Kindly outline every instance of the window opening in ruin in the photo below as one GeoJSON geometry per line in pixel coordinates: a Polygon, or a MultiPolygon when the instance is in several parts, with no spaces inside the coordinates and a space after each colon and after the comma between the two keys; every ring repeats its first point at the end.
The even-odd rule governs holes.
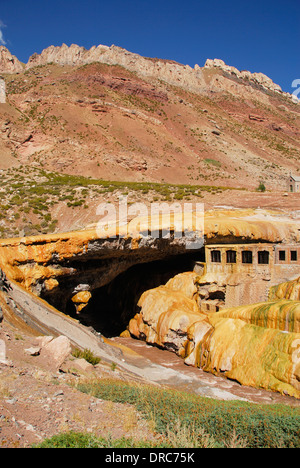
{"type": "Polygon", "coordinates": [[[286,259],[286,252],[284,250],[280,250],[279,253],[279,260],[281,261],[285,261],[286,259]]]}
{"type": "Polygon", "coordinates": [[[253,256],[252,251],[242,251],[242,263],[248,264],[252,264],[253,262],[253,256]]]}
{"type": "Polygon", "coordinates": [[[297,251],[291,251],[291,261],[297,261],[297,251]]]}
{"type": "Polygon", "coordinates": [[[227,263],[236,263],[236,251],[231,250],[227,250],[229,251],[226,251],[226,259],[227,263]]]}
{"type": "Polygon", "coordinates": [[[211,262],[217,263],[221,263],[221,254],[220,250],[214,250],[212,251],[211,252],[211,262]]]}
{"type": "Polygon", "coordinates": [[[258,252],[258,264],[269,264],[269,252],[267,251],[262,251],[258,252]]]}

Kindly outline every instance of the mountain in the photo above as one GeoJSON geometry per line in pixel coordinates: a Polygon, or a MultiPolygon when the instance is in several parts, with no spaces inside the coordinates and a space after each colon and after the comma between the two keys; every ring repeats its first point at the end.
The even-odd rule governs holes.
{"type": "Polygon", "coordinates": [[[63,174],[115,181],[201,185],[255,191],[261,181],[267,191],[286,192],[289,174],[300,175],[299,155],[300,143],[300,107],[297,99],[285,92],[264,74],[238,70],[218,59],[208,59],[203,67],[183,65],[170,60],[143,57],[116,46],[94,46],[90,50],[74,45],[68,46],[64,44],[60,47],[51,46],[38,54],[34,53],[24,65],[4,47],[0,47],[0,72],[6,84],[6,104],[0,104],[0,167],[5,178],[8,170],[22,170],[25,178],[26,167],[63,174]]]}

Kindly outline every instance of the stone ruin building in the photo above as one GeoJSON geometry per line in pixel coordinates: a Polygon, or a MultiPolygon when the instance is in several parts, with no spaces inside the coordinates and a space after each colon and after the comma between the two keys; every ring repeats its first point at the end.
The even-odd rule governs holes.
{"type": "Polygon", "coordinates": [[[300,176],[298,176],[290,175],[289,184],[289,192],[300,192],[300,176]]]}
{"type": "Polygon", "coordinates": [[[300,248],[299,244],[252,243],[254,244],[213,244],[205,246],[205,262],[196,262],[194,270],[201,274],[201,287],[199,291],[202,311],[215,312],[221,309],[242,305],[267,301],[270,287],[294,278],[300,275],[300,248]]]}

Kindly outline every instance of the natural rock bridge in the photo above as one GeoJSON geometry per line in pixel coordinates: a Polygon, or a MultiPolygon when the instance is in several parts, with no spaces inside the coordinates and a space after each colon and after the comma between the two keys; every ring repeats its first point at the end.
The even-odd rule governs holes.
{"type": "Polygon", "coordinates": [[[276,222],[260,219],[257,213],[249,211],[234,212],[217,211],[206,214],[202,232],[198,233],[198,241],[193,248],[189,245],[193,239],[192,212],[190,228],[183,238],[176,234],[176,218],[171,226],[169,216],[164,219],[158,218],[152,225],[161,231],[165,229],[168,234],[165,238],[148,235],[146,220],[142,218],[139,225],[140,231],[133,236],[127,235],[128,226],[121,226],[116,237],[110,237],[110,232],[93,229],[66,233],[5,240],[0,242],[0,267],[6,272],[7,276],[44,299],[62,312],[73,315],[89,302],[89,306],[85,311],[85,317],[97,314],[103,325],[100,331],[111,335],[120,332],[134,314],[136,305],[141,294],[146,290],[163,284],[177,273],[194,270],[195,262],[205,262],[205,252],[204,245],[254,243],[297,243],[300,236],[297,223],[280,220],[276,222]]]}
{"type": "MultiPolygon", "coordinates": [[[[198,284],[203,280],[206,285],[212,282],[218,283],[220,275],[223,287],[235,286],[243,288],[240,283],[247,277],[249,288],[252,280],[256,291],[258,282],[268,282],[269,287],[300,276],[300,268],[298,260],[292,264],[266,265],[258,273],[238,265],[230,264],[226,275],[205,271],[205,248],[217,245],[265,245],[272,252],[276,246],[294,245],[297,253],[300,236],[299,221],[280,217],[276,219],[265,212],[241,211],[214,211],[205,214],[203,229],[195,240],[192,221],[185,237],[176,236],[176,223],[162,224],[158,218],[157,231],[169,231],[166,237],[151,237],[146,228],[146,220],[141,219],[138,233],[129,236],[127,226],[120,226],[116,238],[112,238],[107,231],[102,233],[95,229],[52,235],[3,240],[0,244],[0,267],[9,278],[25,289],[44,299],[61,312],[74,317],[107,336],[119,335],[131,321],[131,333],[139,338],[147,339],[143,321],[143,300],[138,304],[139,298],[150,290],[164,284],[179,273],[192,272],[196,262],[200,270],[198,284]],[[194,240],[196,248],[188,248],[194,240]]],[[[203,338],[208,331],[218,330],[218,314],[205,314],[199,302],[199,289],[195,296],[196,302],[180,309],[174,325],[171,311],[167,309],[163,319],[159,319],[159,311],[156,310],[158,329],[154,317],[149,342],[160,345],[164,344],[163,340],[153,338],[153,329],[158,336],[160,332],[160,320],[164,320],[164,324],[171,333],[165,332],[169,336],[174,336],[174,340],[181,336],[181,346],[167,342],[167,347],[187,358],[186,352],[194,355],[185,361],[196,366],[199,360],[194,332],[203,338]],[[199,318],[201,333],[195,323],[195,313],[199,318]],[[190,318],[182,321],[182,313],[190,318]],[[188,324],[194,325],[190,330],[188,324]]],[[[278,384],[277,379],[270,387],[297,396],[299,365],[293,361],[293,371],[288,370],[287,387],[278,384]]],[[[300,346],[300,334],[295,327],[295,331],[288,330],[289,339],[300,346]]],[[[293,309],[293,323],[299,323],[300,305],[298,302],[293,309]]],[[[295,357],[295,348],[292,352],[287,352],[285,359],[289,364],[295,357]]],[[[241,318],[242,314],[237,318],[221,317],[237,324],[241,318]]],[[[234,326],[237,334],[244,332],[244,326],[234,326]]],[[[243,376],[248,385],[258,385],[254,378],[249,381],[243,376]]],[[[219,372],[227,371],[223,360],[219,372]]],[[[250,332],[256,334],[250,320],[250,332]]],[[[208,366],[210,373],[218,370],[208,366]]],[[[228,324],[224,329],[228,336],[228,324]]],[[[266,318],[267,328],[271,322],[266,318]]],[[[177,294],[186,294],[181,290],[177,294]]]]}

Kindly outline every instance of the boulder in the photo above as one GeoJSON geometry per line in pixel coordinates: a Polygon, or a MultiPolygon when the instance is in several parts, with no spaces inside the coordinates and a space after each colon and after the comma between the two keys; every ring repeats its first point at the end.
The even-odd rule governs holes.
{"type": "Polygon", "coordinates": [[[80,291],[72,297],[72,301],[74,304],[76,309],[76,313],[80,313],[82,310],[82,309],[86,307],[91,297],[91,293],[88,291],[80,291]]]}
{"type": "Polygon", "coordinates": [[[71,343],[69,339],[65,336],[61,335],[47,343],[46,345],[42,347],[41,352],[41,356],[46,356],[53,362],[55,366],[59,368],[65,360],[71,353],[71,343]]]}
{"type": "Polygon", "coordinates": [[[193,274],[188,275],[178,275],[165,285],[146,291],[141,297],[137,305],[141,308],[141,312],[132,319],[129,324],[129,331],[134,336],[145,339],[149,343],[155,344],[170,349],[180,356],[185,356],[185,347],[187,343],[187,332],[189,328],[194,322],[207,320],[207,316],[200,312],[198,304],[194,297],[196,291],[194,281],[197,275],[193,274]],[[180,285],[186,293],[179,291],[180,285]]]}
{"type": "Polygon", "coordinates": [[[47,344],[55,338],[52,336],[45,335],[47,336],[42,336],[36,337],[36,342],[37,340],[38,344],[41,348],[45,346],[47,344]]]}

